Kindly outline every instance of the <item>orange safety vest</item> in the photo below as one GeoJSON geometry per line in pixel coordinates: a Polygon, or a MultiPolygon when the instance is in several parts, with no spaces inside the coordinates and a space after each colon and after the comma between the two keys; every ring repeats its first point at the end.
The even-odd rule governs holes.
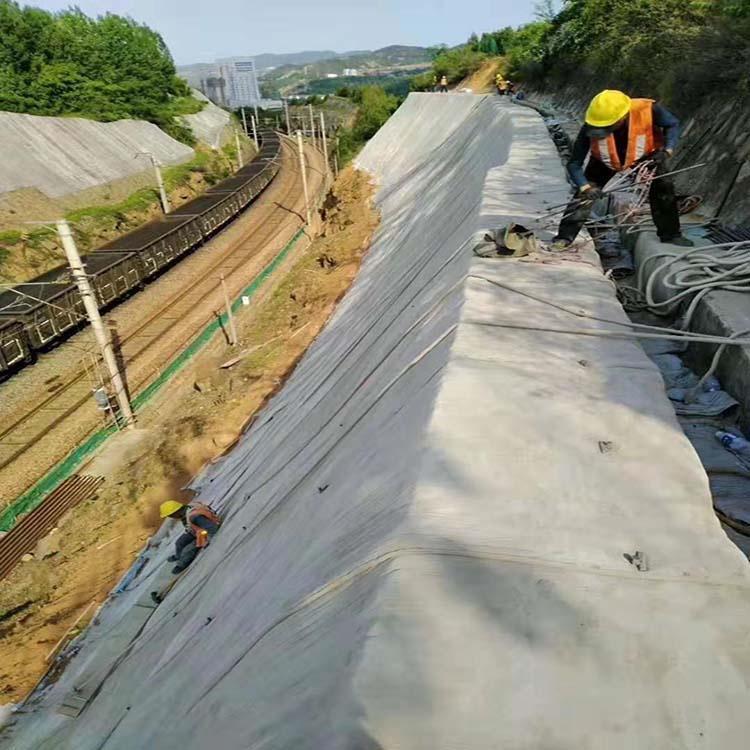
{"type": "Polygon", "coordinates": [[[609,134],[604,138],[592,140],[591,145],[591,155],[615,171],[621,171],[631,166],[641,158],[656,151],[663,146],[663,137],[660,132],[654,133],[652,107],[655,100],[647,99],[632,99],[631,104],[631,109],[629,117],[629,129],[625,163],[622,163],[618,152],[614,134],[609,134]]]}
{"type": "Polygon", "coordinates": [[[200,503],[189,504],[184,523],[186,530],[194,535],[196,540],[196,547],[200,549],[206,547],[209,541],[209,535],[207,531],[201,528],[194,523],[194,519],[201,517],[205,517],[217,526],[221,525],[221,519],[212,509],[205,505],[200,503]]]}

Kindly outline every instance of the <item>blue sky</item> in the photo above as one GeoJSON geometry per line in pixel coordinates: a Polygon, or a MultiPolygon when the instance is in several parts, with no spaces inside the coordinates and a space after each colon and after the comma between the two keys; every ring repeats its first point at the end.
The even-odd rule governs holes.
{"type": "Polygon", "coordinates": [[[535,0],[377,0],[370,2],[359,0],[185,0],[39,0],[32,2],[20,2],[52,10],[60,10],[74,4],[90,15],[112,12],[133,17],[159,31],[169,46],[178,64],[207,61],[224,56],[322,49],[340,51],[377,48],[391,44],[413,44],[427,46],[438,43],[456,44],[465,40],[473,30],[479,32],[522,23],[532,19],[535,0]]]}

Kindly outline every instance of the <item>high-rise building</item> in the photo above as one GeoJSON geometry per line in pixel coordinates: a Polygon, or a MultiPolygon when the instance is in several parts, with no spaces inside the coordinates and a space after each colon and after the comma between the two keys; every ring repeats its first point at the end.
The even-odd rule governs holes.
{"type": "Polygon", "coordinates": [[[226,81],[226,105],[234,109],[245,106],[252,106],[260,103],[261,99],[254,57],[236,57],[218,60],[216,64],[220,65],[221,77],[226,81]]]}

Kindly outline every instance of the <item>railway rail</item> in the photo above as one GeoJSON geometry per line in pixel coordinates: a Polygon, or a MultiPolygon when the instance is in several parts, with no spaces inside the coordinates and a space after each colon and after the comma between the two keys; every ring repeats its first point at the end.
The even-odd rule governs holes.
{"type": "MultiPolygon", "coordinates": [[[[136,321],[132,321],[131,310],[117,308],[107,316],[107,322],[115,322],[118,317],[126,318],[118,346],[129,378],[129,390],[134,393],[146,386],[161,370],[211,319],[220,306],[218,299],[218,273],[223,273],[234,287],[231,292],[236,293],[250,280],[245,273],[258,254],[275,239],[283,225],[288,225],[290,237],[303,222],[302,197],[298,164],[289,146],[284,144],[281,148],[282,173],[272,195],[257,204],[250,213],[257,217],[249,234],[241,234],[219,247],[207,246],[205,252],[211,253],[211,274],[200,273],[188,279],[162,297],[155,309],[136,321]]],[[[49,446],[57,442],[71,442],[70,438],[58,436],[62,426],[71,421],[87,425],[74,436],[73,445],[97,430],[100,423],[91,394],[91,383],[85,370],[79,367],[56,385],[54,392],[46,394],[5,424],[0,432],[0,486],[12,484],[11,496],[19,494],[40,477],[29,477],[20,483],[9,476],[21,461],[42,469],[40,475],[66,454],[64,449],[50,451],[49,446]]],[[[135,297],[124,307],[131,308],[139,297],[135,297]]],[[[288,237],[278,238],[282,247],[288,237]]],[[[167,275],[158,282],[165,285],[167,275]]]]}

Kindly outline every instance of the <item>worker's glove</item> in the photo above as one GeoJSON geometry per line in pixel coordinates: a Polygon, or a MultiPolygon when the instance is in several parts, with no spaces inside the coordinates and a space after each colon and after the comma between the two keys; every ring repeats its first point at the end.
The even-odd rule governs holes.
{"type": "Polygon", "coordinates": [[[167,559],[168,562],[177,562],[179,558],[178,559],[177,555],[170,555],[167,559]]]}
{"type": "Polygon", "coordinates": [[[650,160],[658,171],[664,172],[668,171],[668,165],[670,157],[669,152],[664,149],[659,149],[650,156],[650,160]]]}
{"type": "Polygon", "coordinates": [[[578,195],[580,202],[584,204],[592,204],[604,196],[603,190],[596,186],[592,186],[586,189],[580,189],[578,195]]]}

